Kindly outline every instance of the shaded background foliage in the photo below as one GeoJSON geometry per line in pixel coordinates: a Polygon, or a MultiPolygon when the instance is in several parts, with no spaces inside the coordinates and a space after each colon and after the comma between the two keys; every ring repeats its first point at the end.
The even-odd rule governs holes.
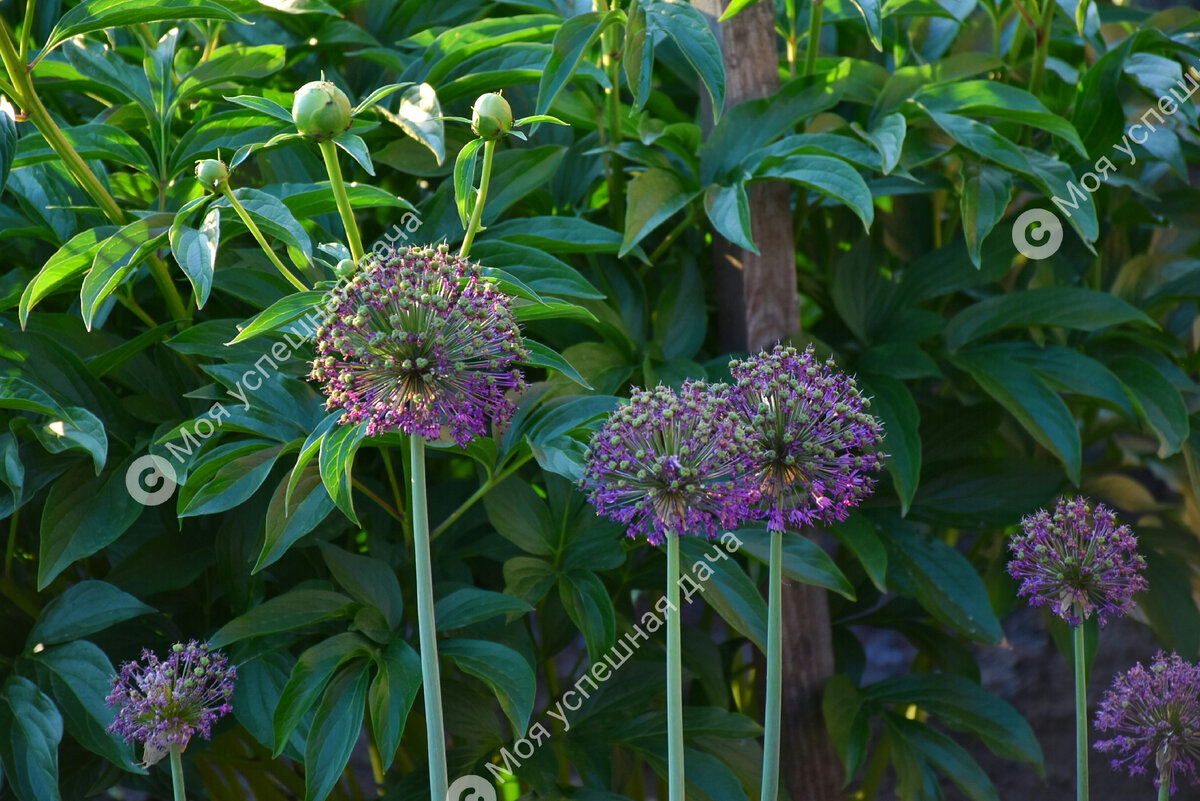
{"type": "MultiPolygon", "coordinates": [[[[827,725],[855,789],[869,798],[886,781],[901,799],[938,799],[953,783],[972,800],[997,797],[962,742],[1041,770],[1036,735],[1008,704],[981,688],[977,655],[1003,642],[1015,588],[1003,572],[1005,537],[1022,515],[1077,487],[1119,509],[1140,534],[1151,586],[1136,615],[1165,647],[1200,657],[1197,445],[1189,424],[1197,405],[1196,108],[1190,99],[1125,162],[1113,144],[1196,64],[1200,12],[1062,2],[1043,47],[1021,16],[1038,7],[963,0],[825,1],[820,55],[805,76],[807,4],[779,3],[781,90],[721,113],[726,77],[713,27],[685,2],[653,0],[611,10],[551,2],[102,2],[69,7],[53,0],[3,14],[40,58],[32,74],[44,108],[119,204],[113,214],[71,174],[33,123],[0,114],[0,229],[8,264],[0,280],[0,506],[9,530],[0,604],[0,798],[89,798],[118,785],[166,796],[166,773],[135,769],[132,751],[103,732],[112,715],[102,703],[115,662],[189,636],[212,637],[240,666],[234,719],[188,751],[193,793],[214,799],[369,798],[370,779],[343,769],[360,739],[379,755],[387,798],[421,798],[425,784],[415,650],[408,502],[392,464],[405,438],[335,426],[306,377],[305,351],[278,362],[243,404],[229,394],[319,296],[292,293],[227,208],[196,215],[192,162],[219,154],[237,163],[232,183],[280,250],[313,278],[330,278],[343,234],[316,152],[286,135],[291,92],[323,71],[357,102],[388,82],[428,83],[445,115],[466,115],[476,94],[502,88],[517,114],[554,113],[571,127],[544,125],[500,147],[475,257],[526,299],[519,313],[530,336],[547,347],[512,427],[466,449],[438,447],[429,467],[452,776],[476,771],[502,753],[625,634],[656,597],[661,557],[594,516],[573,487],[588,434],[630,385],[728,376],[714,315],[713,237],[751,247],[746,186],[777,180],[791,185],[802,334],[860,377],[888,431],[889,471],[871,504],[823,537],[830,555],[796,537],[788,557],[792,578],[829,588],[838,674],[827,687],[827,725]],[[1043,262],[1017,255],[1009,233],[1019,212],[1051,203],[1104,155],[1118,167],[1069,219],[1062,250],[1043,262]],[[135,457],[188,443],[197,442],[179,468],[180,487],[169,504],[145,508],[129,497],[124,476],[135,457]],[[882,680],[869,647],[886,631],[908,643],[882,680]],[[207,438],[194,433],[217,400],[229,413],[207,438]],[[165,281],[187,301],[173,308],[165,281]]],[[[741,799],[758,793],[757,659],[766,613],[759,591],[765,534],[743,531],[744,552],[718,570],[686,620],[688,773],[696,798],[741,799]]],[[[460,203],[475,163],[456,159],[470,133],[424,120],[429,94],[394,93],[354,124],[364,147],[345,163],[365,242],[460,240],[460,203]]],[[[519,769],[507,798],[651,798],[663,758],[661,643],[652,639],[519,769]]]]}

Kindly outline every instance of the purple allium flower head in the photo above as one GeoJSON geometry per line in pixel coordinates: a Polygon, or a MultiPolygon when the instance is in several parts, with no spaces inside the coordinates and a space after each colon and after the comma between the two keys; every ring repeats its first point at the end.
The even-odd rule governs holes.
{"type": "Polygon", "coordinates": [[[831,359],[823,364],[816,360],[811,345],[801,354],[793,348],[778,345],[772,350],[729,365],[737,386],[738,405],[749,423],[751,460],[755,483],[761,492],[760,512],[767,518],[769,531],[782,532],[789,523],[798,526],[841,520],[873,490],[874,482],[869,473],[882,469],[885,455],[874,450],[884,435],[879,421],[868,413],[869,401],[858,389],[854,379],[838,370],[831,359]]]}
{"type": "Polygon", "coordinates": [[[661,385],[651,389],[634,389],[629,403],[617,408],[591,440],[585,462],[585,474],[581,484],[598,512],[625,523],[630,537],[645,536],[651,544],[662,544],[666,534],[716,536],[720,527],[734,527],[749,515],[756,494],[745,472],[745,425],[734,411],[731,387],[688,381],[678,392],[661,385]]]}
{"type": "Polygon", "coordinates": [[[1113,732],[1114,738],[1096,742],[1095,747],[1102,752],[1114,752],[1119,756],[1112,761],[1113,768],[1127,767],[1131,775],[1143,774],[1153,765],[1157,787],[1165,776],[1172,794],[1176,791],[1176,777],[1180,774],[1188,774],[1193,784],[1200,783],[1197,770],[1200,757],[1200,668],[1185,661],[1176,653],[1168,657],[1160,650],[1148,670],[1139,663],[1127,672],[1116,677],[1111,688],[1106,692],[1096,716],[1095,726],[1100,732],[1113,732]]]}
{"type": "Polygon", "coordinates": [[[1083,497],[1073,499],[1059,498],[1053,513],[1043,509],[1022,519],[1022,533],[1015,535],[1008,545],[1013,557],[1008,566],[1009,574],[1021,582],[1019,592],[1034,607],[1051,604],[1053,612],[1075,627],[1095,612],[1101,625],[1105,625],[1109,619],[1127,614],[1133,606],[1133,595],[1149,588],[1146,580],[1141,574],[1146,562],[1137,552],[1137,540],[1127,525],[1118,525],[1114,514],[1102,504],[1096,504],[1094,511],[1083,497]]]}
{"type": "Polygon", "coordinates": [[[507,391],[524,388],[523,376],[514,363],[528,359],[508,297],[482,277],[479,266],[449,254],[444,245],[436,249],[403,248],[382,259],[374,258],[348,281],[335,288],[322,325],[318,329],[311,378],[323,382],[328,408],[345,407],[344,423],[367,422],[367,435],[396,430],[437,439],[444,426],[461,447],[487,433],[489,421],[506,422],[515,410],[507,391]]]}
{"type": "Polygon", "coordinates": [[[208,645],[192,640],[186,644],[178,643],[172,646],[169,657],[163,662],[150,650],[143,651],[141,662],[125,662],[113,682],[113,688],[106,700],[109,707],[119,707],[116,716],[108,731],[124,736],[127,742],[139,741],[145,745],[145,762],[147,766],[158,762],[173,744],[185,748],[192,736],[211,737],[212,724],[233,709],[230,704],[237,672],[222,653],[210,650],[208,645]]]}

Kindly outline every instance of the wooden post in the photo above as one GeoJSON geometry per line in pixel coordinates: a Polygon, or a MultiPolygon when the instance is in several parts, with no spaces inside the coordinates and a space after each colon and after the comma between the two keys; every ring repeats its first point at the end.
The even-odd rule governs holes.
{"type": "MultiPolygon", "coordinates": [[[[759,250],[758,255],[735,246],[715,233],[713,247],[719,335],[724,351],[755,351],[798,333],[800,326],[795,270],[795,257],[789,185],[781,182],[759,182],[748,188],[753,241],[759,250]]],[[[726,74],[726,107],[773,94],[780,86],[773,2],[763,0],[724,23],[713,24],[721,41],[726,74]]],[[[715,20],[729,4],[729,0],[694,0],[694,6],[715,20]]],[[[708,107],[701,112],[705,125],[712,124],[708,107]]],[[[706,92],[700,92],[704,106],[710,101],[706,92]]]]}
{"type": "MultiPolygon", "coordinates": [[[[782,183],[764,182],[752,185],[748,191],[753,237],[759,255],[735,246],[714,232],[713,245],[718,324],[721,344],[726,351],[756,351],[800,332],[790,185],[782,183]]],[[[792,801],[837,801],[842,798],[843,773],[823,719],[821,701],[825,685],[834,672],[832,635],[826,590],[785,581],[783,589],[784,638],[783,721],[781,771],[792,801]]],[[[727,22],[715,23],[730,0],[694,0],[694,5],[711,18],[721,43],[726,73],[726,107],[773,94],[780,87],[778,47],[773,2],[764,0],[746,9],[727,22]]],[[[712,123],[706,107],[701,111],[707,125],[712,123]]],[[[701,90],[702,107],[708,95],[701,90]]]]}

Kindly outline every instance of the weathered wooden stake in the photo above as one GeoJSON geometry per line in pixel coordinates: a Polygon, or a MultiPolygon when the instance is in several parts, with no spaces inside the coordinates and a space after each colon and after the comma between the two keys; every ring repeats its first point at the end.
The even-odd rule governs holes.
{"type": "MultiPolygon", "coordinates": [[[[733,245],[715,233],[713,246],[718,322],[721,345],[727,351],[755,351],[797,334],[800,328],[790,187],[781,183],[758,183],[748,188],[753,237],[759,255],[733,245]]],[[[825,684],[834,672],[832,636],[826,590],[785,581],[783,589],[784,638],[783,725],[781,768],[792,801],[837,801],[842,798],[843,773],[824,722],[820,705],[825,684]]],[[[779,62],[773,3],[766,0],[746,9],[726,23],[715,23],[730,0],[694,0],[694,5],[710,17],[721,41],[726,74],[726,107],[773,94],[780,87],[779,62]]],[[[701,111],[706,123],[711,125],[711,115],[701,111]]],[[[702,103],[708,93],[701,91],[702,103]]]]}

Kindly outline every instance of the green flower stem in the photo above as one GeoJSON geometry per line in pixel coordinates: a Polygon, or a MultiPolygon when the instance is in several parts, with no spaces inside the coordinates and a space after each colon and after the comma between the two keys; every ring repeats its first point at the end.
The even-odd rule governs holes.
{"type": "Polygon", "coordinates": [[[1085,628],[1082,624],[1074,628],[1074,658],[1076,702],[1076,758],[1077,780],[1077,801],[1087,801],[1089,797],[1088,756],[1088,725],[1086,659],[1086,639],[1085,628]]]}
{"type": "Polygon", "coordinates": [[[823,13],[823,0],[812,0],[810,15],[804,73],[805,77],[814,75],[819,48],[823,13]]]}
{"type": "MultiPolygon", "coordinates": [[[[607,126],[609,135],[608,145],[610,149],[607,160],[609,196],[612,218],[621,229],[624,225],[625,206],[624,176],[619,155],[616,150],[622,139],[620,89],[620,42],[617,31],[610,27],[601,34],[603,61],[611,86],[607,92],[608,108],[607,126]]],[[[611,4],[603,0],[597,0],[597,11],[606,11],[618,8],[618,0],[612,0],[611,4]]]]}
{"type": "Polygon", "coordinates": [[[652,264],[656,263],[661,256],[665,253],[672,243],[690,227],[694,222],[696,218],[696,211],[693,206],[676,227],[669,231],[660,243],[650,255],[649,260],[652,264]]]}
{"type": "Polygon", "coordinates": [[[789,67],[789,75],[793,80],[796,76],[797,44],[797,38],[796,34],[797,26],[796,0],[788,0],[785,8],[788,25],[788,36],[786,40],[786,54],[789,67]]]}
{"type": "MultiPolygon", "coordinates": [[[[14,98],[61,160],[70,175],[93,200],[108,219],[119,226],[129,222],[128,217],[103,184],[67,139],[37,95],[30,72],[13,41],[12,33],[6,21],[0,17],[0,58],[11,82],[14,98]]],[[[163,262],[154,253],[147,258],[152,274],[173,319],[188,320],[190,315],[163,262]]]]}
{"type": "Polygon", "coordinates": [[[364,254],[362,242],[347,192],[338,159],[336,144],[331,140],[323,140],[319,145],[326,167],[340,215],[345,229],[350,251],[355,263],[361,264],[364,254]]]}
{"type": "Polygon", "coordinates": [[[36,5],[36,0],[27,0],[26,5],[23,29],[19,44],[19,56],[23,61],[26,57],[32,37],[32,31],[34,23],[34,17],[36,5]]]}
{"type": "Polygon", "coordinates": [[[448,781],[434,611],[428,514],[426,492],[424,456],[424,438],[414,434],[410,439],[410,477],[412,492],[412,519],[413,523],[420,652],[428,746],[431,800],[440,801],[447,797],[448,781]]]}
{"type": "Polygon", "coordinates": [[[1053,0],[1043,0],[1043,7],[1040,28],[1036,31],[1035,52],[1030,81],[1030,92],[1036,97],[1040,97],[1042,89],[1045,71],[1045,63],[1047,59],[1051,38],[1054,17],[1057,3],[1053,0]]]}
{"type": "Polygon", "coordinates": [[[181,747],[178,745],[171,745],[169,749],[171,770],[173,783],[174,797],[174,801],[186,801],[183,770],[181,755],[181,747]]]}
{"type": "Polygon", "coordinates": [[[673,532],[667,532],[667,593],[668,601],[667,624],[667,701],[668,723],[668,801],[684,801],[685,797],[681,647],[681,635],[679,599],[680,558],[679,551],[679,535],[673,532]]]}
{"type": "Polygon", "coordinates": [[[226,182],[220,182],[218,190],[227,200],[260,245],[262,249],[283,277],[300,291],[307,291],[308,287],[287,268],[273,251],[258,227],[240,202],[229,188],[226,182]]]}
{"type": "Polygon", "coordinates": [[[766,662],[766,690],[764,720],[764,756],[762,778],[761,801],[776,801],[778,795],[782,686],[782,533],[772,533],[769,567],[768,614],[768,636],[766,662]]]}
{"type": "Polygon", "coordinates": [[[487,196],[497,139],[490,139],[485,141],[483,148],[483,162],[479,187],[474,208],[459,253],[459,257],[464,259],[468,257],[476,233],[481,227],[481,219],[487,196]]]}
{"type": "Polygon", "coordinates": [[[1166,771],[1163,772],[1160,778],[1158,797],[1158,801],[1169,801],[1170,793],[1170,777],[1166,771]]]}

